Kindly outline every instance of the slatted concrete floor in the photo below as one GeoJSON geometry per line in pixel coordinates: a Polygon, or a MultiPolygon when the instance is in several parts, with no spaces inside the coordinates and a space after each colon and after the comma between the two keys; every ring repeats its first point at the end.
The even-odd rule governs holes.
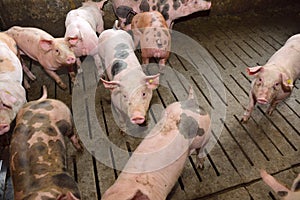
{"type": "MultiPolygon", "coordinates": [[[[254,111],[251,118],[247,124],[240,123],[240,119],[248,102],[248,94],[251,78],[245,72],[246,67],[265,63],[274,52],[281,47],[290,36],[300,31],[300,15],[291,8],[287,12],[276,11],[261,13],[249,13],[237,16],[217,17],[196,17],[176,23],[174,29],[190,37],[182,39],[184,35],[174,35],[182,40],[173,40],[173,52],[168,62],[168,67],[166,71],[161,77],[161,86],[154,92],[152,104],[157,106],[150,109],[148,116],[150,124],[158,120],[161,109],[174,101],[182,100],[186,98],[189,83],[193,86],[198,100],[202,106],[212,114],[213,120],[212,131],[215,144],[209,153],[205,163],[205,170],[195,169],[194,154],[189,158],[182,174],[168,198],[173,200],[180,199],[276,199],[276,195],[262,182],[259,176],[259,169],[264,168],[289,187],[293,180],[300,171],[300,138],[299,134],[300,128],[299,118],[300,112],[300,80],[296,82],[295,88],[291,97],[279,105],[271,117],[265,114],[266,106],[258,106],[254,111]]],[[[90,151],[87,150],[79,156],[68,143],[68,169],[78,183],[81,190],[83,199],[100,199],[105,190],[114,182],[120,171],[106,166],[103,162],[116,166],[119,160],[126,160],[138,144],[141,139],[126,135],[121,135],[111,112],[109,92],[99,83],[94,69],[93,62],[89,57],[84,62],[84,72],[78,77],[79,85],[64,91],[57,87],[50,78],[33,62],[32,69],[38,75],[38,80],[31,84],[32,88],[28,93],[28,100],[40,98],[41,93],[40,85],[44,84],[48,87],[49,97],[60,99],[72,108],[78,132],[85,141],[90,151]],[[107,141],[128,153],[124,154],[122,158],[118,157],[116,150],[106,145],[107,141]],[[101,152],[105,159],[98,159],[101,152]],[[103,136],[99,132],[99,127],[102,128],[103,136]],[[87,144],[89,138],[92,142],[87,144]]],[[[9,180],[9,174],[6,174],[7,164],[0,162],[1,170],[0,179],[0,187],[11,186],[3,181],[5,177],[9,180]]],[[[64,80],[69,83],[69,79],[65,72],[60,72],[64,80]]],[[[3,143],[8,143],[9,135],[1,137],[3,143]]],[[[10,199],[9,189],[5,189],[6,199],[10,199]]],[[[2,157],[6,154],[3,146],[2,157]]]]}

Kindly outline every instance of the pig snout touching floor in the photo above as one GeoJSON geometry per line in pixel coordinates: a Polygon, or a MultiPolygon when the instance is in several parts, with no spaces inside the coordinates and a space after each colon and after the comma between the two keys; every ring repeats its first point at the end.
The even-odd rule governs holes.
{"type": "MultiPolygon", "coordinates": [[[[135,150],[129,159],[121,173],[115,182],[103,195],[103,200],[127,199],[128,200],[161,200],[165,199],[175,184],[184,168],[187,158],[194,149],[198,152],[197,162],[204,156],[204,149],[208,143],[211,135],[210,130],[210,118],[208,114],[200,108],[195,99],[190,98],[189,100],[174,103],[169,105],[163,113],[161,118],[146,137],[135,150]]],[[[197,163],[198,167],[203,163],[197,163]]]]}
{"type": "Polygon", "coordinates": [[[42,30],[37,28],[27,27],[14,26],[4,32],[10,35],[15,40],[20,51],[32,59],[39,62],[44,69],[55,81],[62,89],[66,89],[67,87],[66,85],[56,73],[55,71],[63,67],[71,67],[75,64],[76,60],[75,54],[70,48],[69,43],[63,38],[55,38],[48,33],[42,30]]]}
{"type": "Polygon", "coordinates": [[[109,89],[111,92],[112,107],[117,117],[121,130],[125,130],[127,121],[133,124],[140,124],[144,123],[152,96],[153,90],[157,88],[159,84],[159,74],[148,76],[146,76],[134,52],[134,44],[131,36],[127,32],[122,30],[109,29],[102,32],[99,37],[99,55],[101,59],[103,67],[105,68],[108,80],[101,79],[105,88],[109,89]]]}
{"type": "Polygon", "coordinates": [[[0,135],[4,134],[10,130],[10,124],[15,118],[18,112],[26,101],[26,95],[25,90],[22,85],[23,75],[22,66],[19,59],[16,54],[17,54],[16,44],[14,40],[10,37],[4,33],[0,33],[0,135]]]}
{"type": "Polygon", "coordinates": [[[286,200],[299,200],[300,198],[300,174],[298,174],[298,176],[294,181],[292,186],[291,189],[289,189],[280,183],[272,176],[268,174],[265,170],[261,170],[260,174],[263,180],[267,185],[273,189],[273,190],[281,199],[286,200]]]}
{"type": "Polygon", "coordinates": [[[254,75],[255,77],[251,84],[251,88],[249,94],[249,103],[243,116],[241,120],[243,122],[247,122],[256,104],[256,103],[263,104],[269,104],[267,111],[270,116],[278,104],[279,103],[288,97],[289,97],[292,91],[294,82],[300,77],[300,37],[300,33],[289,38],[286,42],[268,61],[264,66],[249,67],[247,70],[249,75],[254,75]]]}
{"type": "Polygon", "coordinates": [[[70,43],[71,47],[75,54],[77,58],[77,63],[78,69],[81,64],[80,57],[83,56],[90,55],[94,57],[95,63],[100,71],[100,59],[97,53],[97,49],[98,39],[97,33],[100,34],[104,29],[103,13],[102,8],[103,10],[103,4],[108,0],[104,0],[100,2],[95,2],[91,1],[83,2],[82,6],[76,9],[69,11],[66,17],[65,24],[66,30],[64,38],[70,43]]]}
{"type": "Polygon", "coordinates": [[[29,199],[71,199],[76,200],[80,199],[80,192],[76,183],[71,176],[67,172],[66,159],[66,146],[64,140],[64,136],[69,137],[75,148],[80,151],[83,149],[82,145],[77,135],[73,132],[74,126],[72,116],[70,110],[65,104],[58,100],[47,98],[46,90],[44,86],[44,94],[39,100],[27,102],[18,113],[16,120],[16,125],[12,136],[10,150],[10,169],[14,190],[14,197],[16,200],[29,199]]]}
{"type": "Polygon", "coordinates": [[[145,12],[136,14],[132,19],[131,28],[133,35],[135,45],[136,49],[139,44],[140,44],[142,54],[142,58],[143,64],[148,64],[150,58],[154,57],[159,59],[159,64],[164,66],[166,62],[169,57],[171,46],[171,36],[167,25],[165,20],[163,16],[160,12],[156,11],[151,12],[145,12]]]}

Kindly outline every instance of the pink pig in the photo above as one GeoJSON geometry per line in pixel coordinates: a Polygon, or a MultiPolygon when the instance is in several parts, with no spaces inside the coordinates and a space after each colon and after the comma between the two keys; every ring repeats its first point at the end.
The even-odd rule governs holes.
{"type": "Polygon", "coordinates": [[[131,19],[135,14],[143,12],[154,11],[159,11],[164,17],[170,30],[175,20],[181,17],[186,16],[195,12],[205,10],[209,10],[211,6],[211,2],[204,0],[187,0],[183,1],[167,0],[163,1],[159,0],[150,0],[152,1],[144,0],[126,0],[128,1],[120,0],[112,0],[113,9],[117,16],[119,21],[119,28],[126,30],[130,30],[131,19]]]}
{"type": "Polygon", "coordinates": [[[298,176],[294,181],[291,190],[287,188],[278,182],[275,178],[268,174],[265,170],[261,170],[260,174],[264,182],[272,188],[276,193],[279,196],[284,200],[299,200],[300,198],[300,174],[298,174],[298,176]]]}
{"type": "Polygon", "coordinates": [[[259,66],[247,68],[249,75],[254,75],[257,77],[252,81],[251,88],[249,95],[249,103],[243,117],[240,121],[246,122],[249,118],[253,110],[256,103],[263,104],[270,104],[267,110],[267,114],[271,115],[277,104],[287,97],[291,94],[293,88],[293,84],[300,76],[300,33],[291,37],[286,41],[285,45],[278,50],[268,61],[264,66],[259,66]]]}
{"type": "Polygon", "coordinates": [[[136,49],[139,43],[142,54],[142,58],[143,64],[149,64],[149,58],[153,57],[155,58],[159,58],[159,64],[164,66],[168,58],[170,53],[171,43],[171,36],[168,27],[164,18],[160,12],[156,11],[148,12],[139,13],[134,16],[132,20],[131,27],[133,34],[136,49]]]}
{"type": "Polygon", "coordinates": [[[55,72],[57,70],[64,66],[71,67],[75,63],[76,59],[74,53],[70,48],[68,42],[63,39],[65,38],[55,38],[46,32],[42,30],[37,28],[25,27],[13,26],[5,32],[15,39],[17,45],[24,54],[37,61],[42,65],[44,69],[56,82],[61,88],[66,89],[66,86],[61,79],[55,72]]]}
{"type": "Polygon", "coordinates": [[[26,95],[25,90],[22,85],[23,74],[22,70],[22,66],[16,54],[17,54],[16,44],[14,40],[5,33],[0,33],[0,135],[4,134],[10,130],[10,124],[15,118],[18,112],[26,101],[26,95]]]}
{"type": "Polygon", "coordinates": [[[84,2],[82,6],[76,9],[69,11],[66,17],[65,24],[66,30],[64,38],[70,43],[71,47],[75,54],[77,58],[77,64],[79,67],[81,63],[79,57],[83,56],[90,55],[94,56],[95,62],[98,68],[99,66],[99,57],[97,53],[98,36],[97,36],[96,32],[100,34],[104,30],[103,13],[102,11],[103,5],[107,0],[104,0],[100,2],[94,2],[90,1],[84,2]]]}
{"type": "Polygon", "coordinates": [[[127,32],[122,30],[109,29],[102,32],[99,37],[99,54],[106,71],[109,81],[101,79],[105,87],[106,88],[111,90],[111,96],[113,107],[117,114],[120,124],[120,128],[124,130],[128,116],[132,124],[140,124],[144,123],[146,113],[149,107],[150,101],[152,97],[152,90],[157,88],[159,83],[159,74],[148,76],[145,75],[139,62],[134,52],[134,46],[132,38],[127,32]]]}
{"type": "Polygon", "coordinates": [[[184,167],[186,160],[190,153],[194,150],[198,151],[197,164],[200,164],[200,157],[204,156],[204,147],[208,144],[210,137],[210,117],[203,109],[198,106],[196,100],[189,98],[188,100],[171,104],[165,110],[160,120],[136,149],[133,153],[116,181],[103,195],[103,200],[113,200],[117,199],[136,200],[161,200],[166,198],[178,179],[184,167]]]}

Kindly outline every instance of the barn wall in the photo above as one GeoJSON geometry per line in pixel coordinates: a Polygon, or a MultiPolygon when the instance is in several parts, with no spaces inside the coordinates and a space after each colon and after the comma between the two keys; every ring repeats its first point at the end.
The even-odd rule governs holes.
{"type": "MultiPolygon", "coordinates": [[[[80,6],[82,0],[25,0],[2,0],[0,3],[0,8],[1,12],[0,17],[0,29],[5,30],[14,25],[40,27],[55,36],[63,36],[65,29],[64,22],[66,14],[70,10],[80,6]]],[[[258,9],[260,10],[272,7],[280,7],[299,2],[296,0],[250,0],[212,0],[213,7],[209,13],[210,16],[219,15],[224,15],[247,11],[251,9],[258,9]]],[[[106,4],[104,8],[105,12],[105,26],[110,28],[115,19],[110,2],[106,4]]]]}

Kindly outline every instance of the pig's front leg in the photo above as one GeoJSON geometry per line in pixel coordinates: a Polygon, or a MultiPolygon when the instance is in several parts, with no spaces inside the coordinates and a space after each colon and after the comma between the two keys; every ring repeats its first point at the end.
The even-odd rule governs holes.
{"type": "Polygon", "coordinates": [[[52,77],[59,86],[60,87],[65,90],[67,87],[67,86],[56,73],[55,71],[45,69],[45,70],[50,76],[51,77],[52,77]]]}
{"type": "Polygon", "coordinates": [[[256,103],[256,99],[252,91],[252,90],[251,88],[249,95],[249,103],[245,111],[241,120],[241,122],[245,123],[246,122],[248,121],[253,110],[256,103]]]}
{"type": "Polygon", "coordinates": [[[32,80],[36,80],[36,76],[32,73],[24,63],[24,61],[21,57],[21,62],[23,70],[25,73],[30,79],[30,80],[34,81],[32,80]]]}

